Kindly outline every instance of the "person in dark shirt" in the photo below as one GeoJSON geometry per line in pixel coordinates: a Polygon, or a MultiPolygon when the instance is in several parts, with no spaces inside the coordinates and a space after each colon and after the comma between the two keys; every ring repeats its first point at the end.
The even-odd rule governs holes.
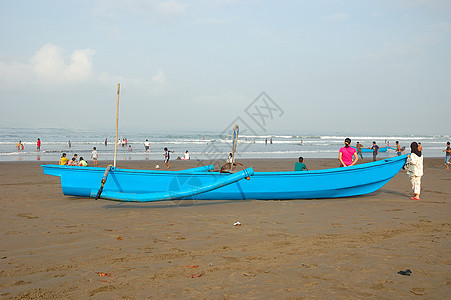
{"type": "Polygon", "coordinates": [[[373,150],[373,161],[376,161],[376,157],[379,152],[379,146],[377,145],[375,141],[373,141],[372,144],[373,144],[371,148],[369,148],[373,150]]]}
{"type": "Polygon", "coordinates": [[[172,167],[169,162],[170,158],[170,154],[171,152],[173,153],[174,151],[167,150],[169,149],[165,147],[164,150],[165,151],[164,155],[165,159],[164,157],[164,162],[167,167],[167,169],[171,168],[172,167]]]}

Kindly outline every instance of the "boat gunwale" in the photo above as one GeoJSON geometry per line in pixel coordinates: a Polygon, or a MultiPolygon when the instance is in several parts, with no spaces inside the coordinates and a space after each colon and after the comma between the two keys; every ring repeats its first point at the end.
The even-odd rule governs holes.
{"type": "MultiPolygon", "coordinates": [[[[407,154],[404,155],[387,158],[373,162],[366,163],[347,167],[338,167],[325,169],[302,171],[270,171],[263,172],[255,171],[253,176],[260,176],[264,175],[279,176],[287,175],[291,176],[295,175],[303,177],[305,176],[320,175],[325,175],[330,173],[335,174],[340,173],[340,174],[359,171],[367,171],[371,169],[385,167],[392,164],[397,163],[402,160],[406,160],[407,154]]],[[[197,176],[203,175],[204,176],[225,176],[230,173],[223,173],[207,171],[200,171],[190,172],[189,169],[176,171],[160,170],[132,169],[127,169],[111,168],[112,174],[120,175],[120,173],[134,175],[160,175],[164,176],[171,175],[178,176],[182,175],[197,176]]],[[[68,170],[82,172],[88,170],[96,172],[104,172],[105,169],[100,167],[91,167],[69,166],[56,165],[52,164],[45,164],[40,166],[63,170],[68,170]]]]}

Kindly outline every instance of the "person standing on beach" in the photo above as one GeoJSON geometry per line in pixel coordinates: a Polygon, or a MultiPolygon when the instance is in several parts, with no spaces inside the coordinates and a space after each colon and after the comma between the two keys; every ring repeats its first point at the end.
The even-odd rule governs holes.
{"type": "Polygon", "coordinates": [[[145,151],[145,152],[149,152],[150,148],[150,143],[147,138],[144,143],[145,151]]]}
{"type": "Polygon", "coordinates": [[[379,147],[376,143],[374,140],[373,143],[371,144],[373,144],[371,148],[368,148],[373,150],[373,161],[376,161],[376,156],[378,155],[379,151],[379,147]]]}
{"type": "Polygon", "coordinates": [[[364,160],[363,158],[362,151],[363,145],[358,142],[357,141],[356,147],[357,151],[357,155],[361,157],[362,160],[364,160]]]}
{"type": "Polygon", "coordinates": [[[358,160],[359,159],[355,149],[351,147],[350,148],[351,143],[351,139],[350,138],[346,138],[344,142],[345,146],[345,147],[340,148],[339,152],[339,156],[340,166],[341,167],[353,166],[358,160]]]}
{"type": "Polygon", "coordinates": [[[402,152],[401,147],[399,143],[399,141],[394,142],[396,143],[396,150],[397,156],[403,155],[402,154],[402,152]]]}
{"type": "Polygon", "coordinates": [[[20,151],[22,146],[23,146],[21,141],[19,141],[17,145],[17,150],[20,151]]]}
{"type": "Polygon", "coordinates": [[[39,137],[37,140],[37,152],[40,152],[41,145],[41,141],[39,137]]]}
{"type": "Polygon", "coordinates": [[[418,148],[421,153],[422,153],[423,149],[422,144],[421,146],[421,142],[418,142],[418,148]]]}
{"type": "Polygon", "coordinates": [[[93,159],[93,165],[97,165],[98,155],[97,150],[96,152],[96,147],[93,147],[93,150],[91,154],[91,158],[93,159]]]}
{"type": "Polygon", "coordinates": [[[407,166],[406,170],[411,182],[414,195],[411,199],[414,200],[420,200],[419,195],[420,197],[421,185],[421,178],[423,175],[423,160],[422,153],[418,149],[418,145],[416,142],[412,142],[410,148],[411,146],[411,154],[409,154],[406,162],[407,166]]]}
{"type": "Polygon", "coordinates": [[[105,142],[104,143],[106,148],[108,141],[106,137],[105,140],[105,142]]]}
{"type": "Polygon", "coordinates": [[[169,149],[165,147],[164,150],[165,151],[164,155],[165,159],[164,157],[164,162],[167,167],[167,169],[171,168],[172,167],[169,162],[170,158],[170,154],[171,152],[173,153],[174,151],[167,150],[169,149]]]}
{"type": "Polygon", "coordinates": [[[68,143],[68,147],[71,148],[71,141],[69,139],[68,143]]]}
{"type": "Polygon", "coordinates": [[[444,161],[446,169],[449,169],[449,164],[451,163],[450,161],[451,153],[451,149],[450,142],[447,142],[447,148],[441,152],[445,152],[445,161],[444,161]]]}

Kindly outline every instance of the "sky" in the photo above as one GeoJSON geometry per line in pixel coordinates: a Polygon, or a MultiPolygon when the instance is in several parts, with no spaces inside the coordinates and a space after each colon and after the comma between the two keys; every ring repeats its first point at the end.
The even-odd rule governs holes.
{"type": "Polygon", "coordinates": [[[119,127],[127,130],[154,131],[223,131],[237,122],[256,132],[283,132],[289,134],[419,134],[438,135],[450,133],[451,95],[451,0],[326,0],[322,1],[216,0],[107,0],[51,1],[18,0],[3,2],[0,12],[0,128],[52,128],[115,129],[117,86],[120,82],[119,127]]]}

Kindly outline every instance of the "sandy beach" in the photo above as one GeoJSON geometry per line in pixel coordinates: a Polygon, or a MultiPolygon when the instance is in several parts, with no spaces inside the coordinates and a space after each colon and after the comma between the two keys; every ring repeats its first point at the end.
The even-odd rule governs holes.
{"type": "MultiPolygon", "coordinates": [[[[451,293],[451,172],[445,169],[442,158],[426,158],[421,197],[421,201],[411,200],[410,182],[404,171],[400,171],[390,182],[377,192],[365,196],[337,199],[276,201],[205,201],[176,203],[171,201],[148,204],[123,203],[64,196],[61,191],[59,178],[43,175],[39,162],[0,162],[1,207],[0,212],[0,299],[141,299],[145,298],[228,299],[408,299],[446,299],[451,293]],[[412,270],[411,276],[399,275],[398,270],[412,270]]],[[[286,159],[268,160],[242,160],[257,171],[292,170],[294,161],[286,159]]],[[[164,167],[163,161],[118,161],[118,168],[153,169],[156,163],[164,167]]],[[[338,166],[338,159],[314,159],[305,161],[309,169],[324,169],[338,166]]],[[[172,160],[173,171],[197,166],[202,162],[172,160]]],[[[105,167],[112,162],[100,161],[98,166],[105,167]]]]}

